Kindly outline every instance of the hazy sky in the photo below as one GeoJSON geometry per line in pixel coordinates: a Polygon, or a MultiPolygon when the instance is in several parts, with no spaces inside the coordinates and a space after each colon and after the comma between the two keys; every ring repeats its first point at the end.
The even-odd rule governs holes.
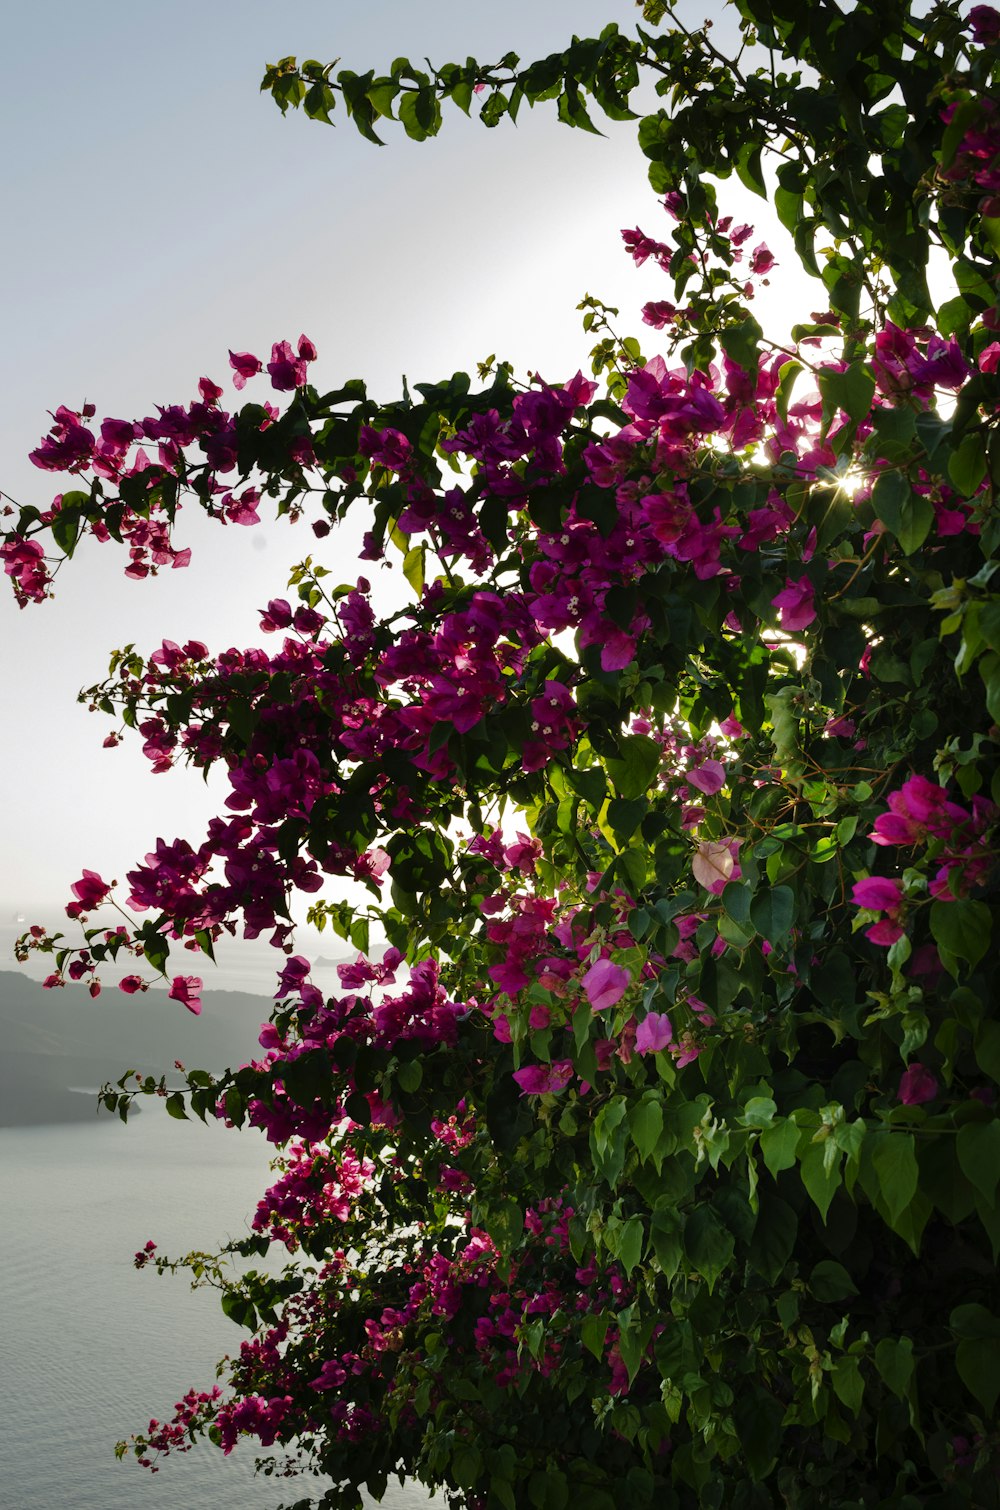
{"type": "MultiPolygon", "coordinates": [[[[587,362],[576,305],[586,291],[622,306],[622,326],[639,332],[641,303],[668,294],[665,279],[648,265],[637,271],[622,250],[619,229],[637,223],[654,235],[667,230],[629,124],[607,126],[604,139],[560,127],[550,105],[491,132],[451,111],[439,139],[418,146],[394,128],[382,150],[366,144],[345,121],[334,131],[297,116],[284,120],[258,86],[264,63],[288,53],[383,69],[395,55],[492,59],[511,47],[532,59],[614,19],[627,28],[639,15],[630,0],[510,0],[502,7],[473,0],[370,0],[350,7],[333,1],[175,0],[168,6],[97,0],[93,5],[12,7],[0,30],[9,64],[0,110],[4,131],[2,286],[6,402],[0,420],[0,488],[21,501],[47,505],[60,483],[26,461],[56,405],[95,401],[99,416],[142,417],[157,402],[189,402],[201,374],[228,381],[227,348],[267,353],[271,341],[306,332],[318,345],[320,385],[364,375],[377,395],[396,396],[400,378],[435,380],[493,353],[559,381],[587,362]]],[[[159,836],[199,838],[222,793],[187,771],[152,778],[137,745],[101,750],[110,723],[76,705],[76,692],[106,673],[108,650],[129,640],[149,651],[163,638],[202,637],[214,649],[259,642],[257,609],[285,588],[288,567],[316,546],[312,536],[283,525],[221,530],[184,515],[176,539],[195,550],[191,567],[142,584],[127,581],[116,549],[91,546],[59,577],[55,602],[18,612],[8,591],[0,594],[3,829],[0,912],[56,916],[84,865],[118,878],[159,836]]],[[[766,228],[764,206],[730,184],[722,206],[766,228]]],[[[335,537],[325,542],[327,556],[346,577],[355,563],[335,537]]],[[[761,311],[782,320],[788,266],[761,311]]],[[[709,12],[722,28],[722,6],[703,0],[685,12],[695,22],[709,12]]]]}

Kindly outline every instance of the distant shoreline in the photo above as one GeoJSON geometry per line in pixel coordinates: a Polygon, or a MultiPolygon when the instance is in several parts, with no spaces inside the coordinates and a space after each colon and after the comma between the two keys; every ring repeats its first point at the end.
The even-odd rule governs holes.
{"type": "Polygon", "coordinates": [[[18,972],[0,970],[0,1032],[4,1046],[0,1059],[0,1128],[87,1122],[91,1117],[115,1115],[97,1110],[97,1091],[88,1089],[115,1081],[129,1069],[158,1080],[177,1081],[175,1062],[216,1073],[245,1064],[257,1050],[259,1029],[271,1004],[267,998],[245,992],[212,989],[203,993],[204,1014],[195,1018],[156,990],[132,998],[112,990],[94,1000],[80,986],[54,992],[18,972]]]}
{"type": "MultiPolygon", "coordinates": [[[[31,1126],[60,1125],[104,1118],[109,1119],[114,1115],[99,1106],[97,1092],[53,1085],[38,1077],[21,1078],[15,1083],[0,1071],[0,1129],[31,1126]]],[[[141,1109],[137,1106],[130,1110],[130,1116],[141,1109]]]]}

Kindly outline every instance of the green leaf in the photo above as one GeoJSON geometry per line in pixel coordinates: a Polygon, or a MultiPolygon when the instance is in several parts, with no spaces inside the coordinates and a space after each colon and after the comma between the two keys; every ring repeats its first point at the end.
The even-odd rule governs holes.
{"type": "Polygon", "coordinates": [[[618,1314],[619,1330],[618,1348],[631,1382],[642,1363],[655,1322],[655,1317],[649,1317],[640,1323],[634,1316],[634,1309],[630,1306],[627,1310],[618,1314]]]}
{"type": "Polygon", "coordinates": [[[237,1127],[242,1127],[245,1119],[245,1104],[244,1097],[236,1086],[227,1089],[224,1096],[226,1118],[237,1127]]]}
{"type": "Polygon", "coordinates": [[[509,1253],[520,1239],[524,1228],[524,1217],[522,1209],[514,1199],[507,1199],[491,1212],[484,1222],[487,1232],[503,1253],[509,1253]]]}
{"type": "Polygon", "coordinates": [[[307,116],[312,119],[316,119],[328,124],[333,124],[330,118],[330,112],[335,108],[335,96],[334,92],[325,80],[317,80],[311,86],[306,93],[302,102],[303,108],[307,116]]]}
{"type": "Polygon", "coordinates": [[[663,1110],[659,1099],[645,1099],[633,1106],[628,1115],[628,1119],[633,1141],[643,1160],[648,1158],[658,1142],[663,1130],[663,1110]]]}
{"type": "Polygon", "coordinates": [[[875,1364],[880,1375],[892,1392],[900,1399],[904,1398],[909,1388],[914,1373],[913,1342],[909,1337],[896,1338],[884,1338],[878,1344],[875,1351],[875,1364]]]}
{"type": "Polygon", "coordinates": [[[684,1220],[680,1213],[671,1208],[654,1210],[651,1222],[650,1235],[653,1251],[663,1273],[667,1279],[672,1279],[679,1269],[683,1255],[683,1242],[684,1220]]]}
{"type": "Polygon", "coordinates": [[[883,472],[877,479],[872,490],[872,504],[878,517],[889,531],[899,542],[905,554],[910,555],[923,544],[929,533],[934,520],[934,509],[929,497],[914,492],[907,478],[898,472],[883,472]]]}
{"type": "Polygon", "coordinates": [[[877,1178],[879,1193],[894,1222],[916,1194],[919,1176],[913,1134],[893,1131],[873,1134],[869,1142],[872,1165],[877,1178]]]}
{"type": "Polygon", "coordinates": [[[763,333],[759,324],[753,316],[748,316],[739,324],[719,332],[719,341],[730,360],[746,372],[755,374],[759,363],[759,346],[763,333]]]}
{"type": "Polygon", "coordinates": [[[66,557],[72,557],[79,536],[81,524],[81,513],[79,507],[75,507],[67,502],[67,496],[86,500],[86,494],[63,495],[61,508],[53,514],[50,526],[51,533],[56,544],[66,557]]]}
{"type": "Polygon", "coordinates": [[[481,1453],[478,1448],[471,1444],[463,1444],[456,1449],[451,1458],[451,1471],[458,1485],[464,1489],[472,1489],[479,1479],[483,1465],[481,1453]]]}
{"type": "Polygon", "coordinates": [[[777,1111],[777,1105],[771,1097],[757,1096],[749,1098],[744,1107],[740,1120],[745,1126],[765,1128],[771,1126],[777,1111]]]}
{"type": "Polygon", "coordinates": [[[412,1092],[418,1089],[422,1080],[422,1067],[418,1059],[401,1063],[397,1066],[395,1078],[400,1087],[406,1092],[412,1092]]]}
{"type": "Polygon", "coordinates": [[[793,388],[798,375],[804,370],[802,363],[796,360],[789,360],[780,367],[780,380],[775,395],[775,400],[777,411],[783,422],[787,423],[787,414],[793,388]]]}
{"type": "Polygon", "coordinates": [[[835,833],[838,845],[844,847],[853,839],[858,825],[858,815],[850,815],[837,822],[835,833]]]}
{"type": "Polygon", "coordinates": [[[838,1360],[831,1374],[831,1381],[834,1391],[838,1398],[855,1416],[859,1415],[864,1394],[864,1381],[860,1371],[858,1359],[850,1355],[845,1355],[838,1360]]]}
{"type": "Polygon", "coordinates": [[[608,770],[617,791],[626,800],[639,798],[647,789],[659,770],[662,759],[662,749],[656,741],[644,735],[629,735],[619,740],[620,758],[607,760],[608,770]]]}
{"type": "Polygon", "coordinates": [[[257,1323],[257,1314],[254,1306],[243,1294],[231,1291],[223,1295],[221,1302],[221,1308],[224,1314],[235,1323],[250,1330],[254,1330],[257,1323]]]}
{"type": "Polygon", "coordinates": [[[168,1113],[171,1117],[181,1120],[189,1120],[185,1108],[183,1097],[179,1092],[174,1092],[166,1098],[165,1106],[168,1113]]]}
{"type": "Polygon", "coordinates": [[[750,907],[750,916],[756,931],[770,943],[774,944],[787,937],[790,932],[795,912],[795,896],[790,887],[778,885],[756,893],[750,907]]]}
{"type": "Polygon", "coordinates": [[[377,81],[367,91],[367,97],[377,115],[393,120],[393,104],[399,92],[399,84],[393,80],[386,77],[377,81]]]}
{"type": "Polygon", "coordinates": [[[745,930],[735,923],[728,916],[722,916],[718,922],[719,935],[730,945],[735,949],[742,951],[752,942],[755,933],[750,925],[745,930]]]}
{"type": "Polygon", "coordinates": [[[996,1343],[1000,1338],[1000,1319],[995,1316],[983,1305],[976,1303],[968,1303],[955,1308],[950,1314],[949,1325],[958,1340],[990,1340],[996,1343]]]}
{"type": "Polygon", "coordinates": [[[418,598],[422,595],[425,578],[425,557],[426,547],[422,544],[415,547],[408,549],[404,557],[402,568],[404,576],[418,598]]]}
{"type": "Polygon", "coordinates": [[[169,945],[167,941],[152,923],[146,923],[139,931],[139,938],[142,944],[144,956],[154,970],[162,973],[169,953],[169,945]]]}
{"type": "Polygon", "coordinates": [[[870,412],[875,390],[875,378],[872,370],[861,362],[855,362],[850,365],[844,375],[846,401],[843,406],[851,419],[858,423],[865,420],[870,412]]]}
{"type": "Polygon", "coordinates": [[[425,141],[429,136],[437,135],[441,122],[441,111],[434,89],[426,84],[415,90],[405,90],[399,95],[398,115],[408,136],[417,141],[425,141]]]}
{"type": "Polygon", "coordinates": [[[603,769],[599,766],[593,766],[588,768],[580,769],[572,767],[565,770],[565,776],[571,788],[587,802],[595,811],[600,809],[607,795],[607,787],[603,769]]]}
{"type": "Polygon", "coordinates": [[[832,1162],[826,1157],[824,1143],[809,1143],[802,1155],[800,1161],[800,1170],[803,1185],[825,1221],[834,1196],[841,1183],[841,1176],[839,1167],[841,1155],[838,1149],[832,1162]]]}
{"type": "Polygon", "coordinates": [[[740,881],[731,881],[723,889],[721,899],[723,907],[730,918],[744,929],[750,919],[753,890],[747,883],[740,881]]]}
{"type": "Polygon", "coordinates": [[[780,1401],[752,1381],[743,1381],[736,1394],[733,1404],[733,1418],[750,1474],[755,1482],[761,1481],[771,1472],[779,1456],[785,1410],[780,1401]]]}
{"type": "Polygon", "coordinates": [[[565,1510],[569,1499],[569,1486],[565,1475],[561,1470],[553,1468],[532,1472],[527,1485],[529,1502],[537,1510],[565,1510]]]}
{"type": "Polygon", "coordinates": [[[628,1276],[640,1262],[645,1244],[645,1231],[642,1218],[634,1214],[624,1225],[619,1236],[617,1257],[628,1276]]]}
{"type": "Polygon", "coordinates": [[[935,941],[951,954],[965,960],[973,967],[982,959],[991,943],[992,915],[989,907],[984,902],[968,899],[957,899],[953,901],[936,900],[930,908],[930,928],[935,941]]]}
{"type": "Polygon", "coordinates": [[[978,669],[985,688],[987,709],[994,722],[1000,723],[1000,655],[991,651],[979,660],[978,669]]]}
{"type": "Polygon", "coordinates": [[[751,192],[764,199],[768,198],[767,188],[763,177],[761,162],[762,148],[752,141],[743,144],[735,155],[734,164],[737,174],[741,181],[751,192]]]}
{"type": "Polygon", "coordinates": [[[977,433],[971,433],[966,435],[948,460],[948,474],[950,480],[958,492],[964,497],[971,497],[976,493],[986,474],[987,466],[986,448],[982,436],[977,433]]]}
{"type": "Polygon", "coordinates": [[[916,432],[916,416],[910,407],[886,407],[877,407],[872,413],[871,422],[880,443],[878,452],[894,458],[897,453],[902,454],[907,450],[916,432]]]}
{"type": "Polygon", "coordinates": [[[595,1314],[591,1313],[585,1316],[581,1325],[581,1340],[589,1352],[600,1362],[604,1355],[604,1346],[610,1318],[605,1312],[595,1314]]]}
{"type": "Polygon", "coordinates": [[[870,413],[875,390],[875,380],[872,371],[863,362],[855,361],[844,372],[828,368],[821,369],[817,375],[817,383],[824,401],[824,414],[830,416],[835,409],[843,410],[856,424],[864,421],[870,413]]]}
{"type": "MultiPolygon", "coordinates": [[[[518,1510],[517,1504],[514,1495],[512,1484],[506,1480],[495,1475],[491,1478],[490,1490],[491,1496],[495,1497],[503,1507],[503,1510],[518,1510]]],[[[421,1415],[426,1412],[417,1412],[421,1415]]],[[[424,1382],[429,1384],[429,1380],[424,1382]]]]}
{"type": "Polygon", "coordinates": [[[711,1292],[715,1284],[732,1259],[735,1251],[735,1241],[731,1232],[725,1227],[712,1207],[704,1204],[695,1207],[688,1216],[685,1229],[684,1244],[688,1258],[694,1270],[704,1278],[711,1292]]]}
{"type": "Polygon", "coordinates": [[[783,1119],[762,1132],[758,1143],[766,1166],[773,1177],[794,1165],[796,1150],[801,1132],[796,1124],[789,1119],[783,1119]]]}
{"type": "Polygon", "coordinates": [[[978,1066],[997,1083],[1000,1084],[1000,1023],[991,1020],[980,1023],[975,1042],[975,1056],[978,1066]]]}
{"type": "Polygon", "coordinates": [[[981,604],[979,620],[980,630],[984,640],[993,651],[1000,651],[1000,598],[994,596],[981,604]]]}
{"type": "Polygon", "coordinates": [[[748,1255],[749,1263],[770,1285],[777,1283],[793,1251],[798,1231],[798,1218],[793,1208],[777,1196],[761,1190],[758,1217],[748,1255]]]}
{"type": "Polygon", "coordinates": [[[962,1381],[983,1407],[987,1415],[991,1415],[1000,1394],[1000,1350],[995,1339],[968,1339],[960,1342],[956,1350],[956,1367],[962,1381]]]}
{"type": "Polygon", "coordinates": [[[1000,1180],[1000,1122],[995,1119],[985,1122],[966,1122],[959,1129],[956,1140],[958,1162],[967,1179],[979,1191],[990,1206],[995,1204],[997,1185],[1000,1180]]]}
{"type": "Polygon", "coordinates": [[[832,1260],[822,1260],[813,1267],[808,1283],[810,1290],[817,1299],[823,1302],[835,1302],[860,1293],[847,1271],[841,1264],[832,1260]]]}

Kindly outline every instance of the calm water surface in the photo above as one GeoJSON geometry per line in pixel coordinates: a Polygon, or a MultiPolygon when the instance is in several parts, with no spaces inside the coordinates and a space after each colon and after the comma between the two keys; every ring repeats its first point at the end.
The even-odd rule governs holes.
{"type": "MultiPolygon", "coordinates": [[[[254,1477],[252,1440],[227,1458],[209,1445],[165,1460],[158,1475],[114,1458],[114,1444],[156,1416],[163,1419],[188,1387],[210,1388],[217,1360],[247,1335],[222,1316],[214,1291],[191,1292],[186,1280],[133,1269],[132,1256],[151,1237],[170,1255],[212,1246],[246,1231],[246,1219],[267,1183],[267,1146],[261,1136],[171,1120],[155,1104],[125,1126],[109,1117],[69,1125],[0,1130],[0,1504],[3,1510],[267,1510],[310,1493],[317,1480],[277,1481],[254,1477]]],[[[397,1510],[414,1510],[429,1503],[423,1489],[390,1490],[382,1504],[397,1510]]]]}

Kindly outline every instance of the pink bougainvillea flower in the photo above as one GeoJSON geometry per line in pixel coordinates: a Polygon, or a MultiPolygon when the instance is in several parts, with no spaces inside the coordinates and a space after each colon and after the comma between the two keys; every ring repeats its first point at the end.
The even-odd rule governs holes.
{"type": "Polygon", "coordinates": [[[601,668],[605,671],[622,670],[630,664],[636,654],[636,639],[618,626],[607,624],[602,639],[601,658],[601,668]]]}
{"type": "Polygon", "coordinates": [[[520,1087],[522,1095],[533,1095],[558,1092],[565,1088],[573,1074],[572,1062],[567,1059],[554,1062],[550,1065],[531,1065],[514,1072],[513,1077],[520,1087]]]}
{"type": "Polygon", "coordinates": [[[242,389],[248,380],[262,371],[262,363],[260,359],[248,352],[234,352],[230,350],[229,355],[230,365],[234,372],[233,385],[238,389],[242,389]]]}
{"type": "Polygon", "coordinates": [[[878,920],[866,930],[866,937],[878,946],[889,947],[902,937],[904,932],[900,919],[904,899],[901,884],[898,880],[876,876],[861,879],[854,884],[852,891],[852,900],[855,905],[874,911],[885,912],[888,917],[878,920]]]}
{"type": "Polygon", "coordinates": [[[702,762],[699,767],[685,771],[684,776],[688,783],[707,795],[712,795],[721,790],[725,783],[726,776],[725,767],[718,761],[709,759],[702,762]]]}
{"type": "Polygon", "coordinates": [[[862,879],[854,883],[852,890],[852,901],[859,907],[879,911],[893,911],[899,908],[903,900],[901,884],[898,880],[874,876],[862,879]]]}
{"type": "Polygon", "coordinates": [[[291,625],[293,616],[291,606],[286,599],[271,599],[268,604],[266,610],[261,611],[261,628],[264,633],[271,633],[287,628],[291,625]]]}
{"type": "Polygon", "coordinates": [[[107,883],[95,872],[85,869],[81,879],[73,884],[70,889],[77,901],[68,905],[66,911],[70,917],[75,918],[94,909],[102,904],[111,891],[111,886],[107,883]]]}
{"type": "Polygon", "coordinates": [[[981,371],[985,373],[995,373],[1000,365],[1000,342],[995,341],[989,344],[980,354],[978,364],[981,371]]]}
{"type": "Polygon", "coordinates": [[[230,495],[224,506],[226,518],[231,522],[243,526],[251,526],[260,523],[260,517],[256,510],[256,505],[260,497],[259,489],[247,488],[240,496],[230,495]]]}
{"type": "Polygon", "coordinates": [[[920,1105],[933,1100],[938,1093],[938,1080],[923,1064],[916,1063],[910,1065],[901,1077],[898,1094],[901,1102],[905,1105],[920,1105]]]}
{"type": "Polygon", "coordinates": [[[337,1359],[327,1359],[323,1364],[319,1375],[308,1383],[311,1388],[318,1391],[338,1389],[344,1384],[348,1376],[346,1371],[337,1359]]]}
{"type": "Polygon", "coordinates": [[[631,975],[628,970],[617,965],[611,959],[600,959],[583,975],[581,983],[592,1008],[596,1011],[605,1009],[615,1005],[621,998],[631,981],[631,975]]]}
{"type": "Polygon", "coordinates": [[[686,1000],[686,1005],[704,1025],[710,1026],[715,1022],[715,1018],[704,1001],[694,995],[689,995],[686,1000]]]}
{"type": "Polygon", "coordinates": [[[697,1059],[702,1051],[701,1046],[697,1044],[690,1033],[683,1033],[678,1045],[672,1051],[677,1067],[682,1068],[697,1059]]]}
{"type": "Polygon", "coordinates": [[[641,310],[643,322],[657,329],[662,329],[674,320],[678,312],[676,306],[668,301],[652,301],[646,303],[641,310]]]}
{"type": "Polygon", "coordinates": [[[750,262],[750,272],[756,275],[763,275],[770,271],[776,264],[776,260],[765,243],[761,243],[753,249],[750,262]]]}
{"type": "Polygon", "coordinates": [[[288,341],[272,343],[271,361],[267,365],[273,388],[279,391],[290,391],[302,386],[307,382],[306,364],[316,359],[317,353],[315,346],[306,336],[300,335],[296,355],[288,341]]]}
{"type": "Polygon", "coordinates": [[[640,1055],[662,1051],[673,1042],[673,1029],[669,1017],[665,1014],[650,1011],[638,1025],[635,1036],[635,1049],[640,1055]]]}
{"type": "Polygon", "coordinates": [[[642,266],[650,256],[663,265],[670,259],[671,247],[648,237],[639,227],[621,229],[623,243],[637,266],[642,266]]]}
{"type": "Polygon", "coordinates": [[[876,817],[870,838],[878,845],[911,845],[925,841],[931,836],[947,839],[971,823],[971,816],[965,808],[949,801],[944,788],[919,774],[909,778],[900,789],[888,794],[889,812],[876,817]]]}
{"type": "Polygon", "coordinates": [[[889,947],[902,937],[905,931],[897,921],[887,918],[879,921],[865,930],[865,936],[872,942],[882,947],[889,947]]]}
{"type": "Polygon", "coordinates": [[[978,5],[971,8],[968,17],[968,23],[971,29],[973,39],[978,45],[985,46],[992,45],[1000,41],[1000,12],[988,5],[978,5]]]}
{"type": "Polygon", "coordinates": [[[151,1260],[157,1248],[157,1244],[153,1240],[148,1240],[144,1246],[144,1248],[137,1251],[134,1256],[134,1264],[137,1269],[142,1268],[151,1260]]]}
{"type": "Polygon", "coordinates": [[[780,626],[785,631],[793,632],[807,627],[815,618],[816,614],[813,585],[807,576],[803,576],[797,579],[787,578],[785,588],[771,600],[773,606],[781,609],[780,626]]]}
{"type": "Polygon", "coordinates": [[[199,1015],[202,1010],[202,1005],[199,995],[203,985],[202,979],[194,976],[178,976],[173,978],[167,993],[169,998],[181,1002],[193,1015],[199,1015]]]}
{"type": "Polygon", "coordinates": [[[141,976],[135,974],[124,976],[119,982],[119,989],[123,992],[130,995],[145,989],[145,984],[141,976]]]}
{"type": "Polygon", "coordinates": [[[530,981],[528,976],[520,964],[515,961],[507,960],[491,966],[488,973],[498,990],[512,999],[529,985],[530,981]]]}
{"type": "Polygon", "coordinates": [[[353,874],[355,879],[361,881],[371,880],[377,885],[389,867],[391,858],[386,850],[377,847],[359,856],[353,867],[353,874]]]}
{"type": "Polygon", "coordinates": [[[140,438],[143,433],[142,427],[130,421],[123,421],[109,417],[101,422],[101,440],[105,449],[123,452],[130,447],[134,439],[140,438]]]}
{"type": "Polygon", "coordinates": [[[45,564],[43,547],[36,541],[28,540],[14,534],[0,546],[0,557],[3,561],[5,573],[11,577],[19,606],[25,606],[28,601],[43,602],[51,577],[45,564]]]}
{"type": "Polygon", "coordinates": [[[733,714],[730,714],[720,725],[720,732],[727,738],[733,739],[737,738],[746,737],[746,731],[733,714]]]}
{"type": "Polygon", "coordinates": [[[695,878],[701,885],[714,894],[721,891],[727,882],[732,878],[735,866],[735,860],[728,841],[724,840],[701,841],[693,858],[692,867],[695,878]]]}
{"type": "Polygon", "coordinates": [[[368,425],[363,425],[359,433],[359,449],[361,453],[368,456],[379,466],[401,473],[408,469],[412,461],[412,444],[399,430],[389,427],[380,431],[368,425]]]}
{"type": "Polygon", "coordinates": [[[29,460],[37,467],[44,470],[77,472],[88,468],[94,452],[95,442],[93,432],[81,424],[82,415],[70,410],[65,406],[60,406],[53,416],[55,423],[36,449],[29,453],[29,460]]]}

